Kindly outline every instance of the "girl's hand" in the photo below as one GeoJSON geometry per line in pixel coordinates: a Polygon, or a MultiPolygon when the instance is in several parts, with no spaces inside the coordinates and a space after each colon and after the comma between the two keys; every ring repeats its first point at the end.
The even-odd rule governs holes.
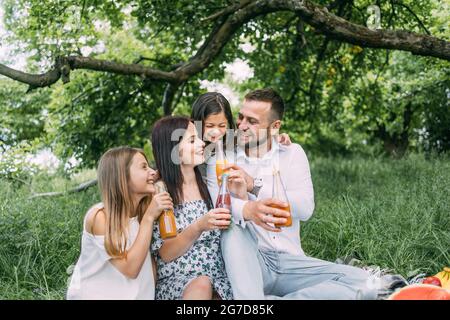
{"type": "Polygon", "coordinates": [[[288,134],[284,133],[283,133],[278,136],[278,142],[283,145],[290,145],[292,143],[290,138],[288,134]]]}
{"type": "Polygon", "coordinates": [[[251,191],[253,188],[254,179],[250,175],[246,173],[246,171],[239,166],[235,164],[228,164],[224,166],[224,170],[228,170],[230,183],[229,188],[231,192],[232,192],[240,198],[246,200],[247,196],[246,193],[251,191]]]}
{"type": "Polygon", "coordinates": [[[201,232],[217,229],[227,229],[231,222],[231,215],[229,210],[224,208],[217,208],[211,210],[206,214],[200,218],[195,222],[197,226],[201,232]]]}
{"type": "Polygon", "coordinates": [[[154,221],[159,217],[163,210],[167,210],[169,209],[173,210],[173,203],[169,193],[165,192],[164,192],[154,195],[153,194],[152,200],[145,213],[144,216],[154,221]]]}
{"type": "Polygon", "coordinates": [[[234,195],[243,200],[247,200],[248,198],[247,192],[248,187],[246,178],[248,176],[250,180],[251,178],[242,170],[230,170],[229,172],[228,185],[229,191],[233,193],[234,195]]]}

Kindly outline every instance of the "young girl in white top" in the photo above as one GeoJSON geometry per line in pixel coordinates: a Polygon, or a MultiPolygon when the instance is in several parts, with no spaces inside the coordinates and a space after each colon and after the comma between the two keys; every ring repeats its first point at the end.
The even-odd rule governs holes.
{"type": "Polygon", "coordinates": [[[162,193],[151,196],[155,192],[154,183],[157,172],[149,167],[147,159],[142,150],[128,147],[118,147],[107,151],[100,160],[98,168],[98,182],[101,193],[102,203],[93,206],[87,213],[84,219],[81,249],[81,253],[70,282],[66,299],[154,299],[155,286],[154,273],[154,267],[149,251],[154,223],[164,209],[173,209],[173,203],[168,193],[162,193]]]}

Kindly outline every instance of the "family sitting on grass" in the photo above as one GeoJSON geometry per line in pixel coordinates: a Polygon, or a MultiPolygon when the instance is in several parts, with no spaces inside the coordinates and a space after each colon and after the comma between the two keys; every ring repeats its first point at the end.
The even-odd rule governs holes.
{"type": "Polygon", "coordinates": [[[290,142],[288,135],[279,135],[284,111],[284,101],[272,88],[249,92],[245,97],[235,125],[229,102],[220,93],[205,93],[194,102],[191,118],[176,116],[162,118],[153,127],[151,141],[157,170],[150,168],[143,150],[127,147],[121,147],[108,150],[99,161],[98,180],[102,202],[89,209],[84,219],[81,252],[68,288],[67,299],[290,299],[376,299],[378,294],[369,284],[367,271],[351,266],[336,264],[307,256],[302,250],[300,240],[300,221],[308,221],[314,210],[314,195],[308,160],[301,146],[290,142]],[[231,210],[214,207],[219,188],[216,173],[216,152],[207,152],[225,140],[229,190],[231,194],[231,210]],[[162,212],[171,208],[174,212],[178,234],[171,239],[162,239],[158,219],[162,212]],[[272,198],[273,181],[272,177],[275,169],[279,171],[289,203],[272,198]],[[156,192],[154,183],[159,179],[165,182],[168,192],[156,192]],[[293,221],[290,227],[275,227],[285,224],[289,216],[293,221]],[[290,213],[282,208],[290,207],[290,213]]]}

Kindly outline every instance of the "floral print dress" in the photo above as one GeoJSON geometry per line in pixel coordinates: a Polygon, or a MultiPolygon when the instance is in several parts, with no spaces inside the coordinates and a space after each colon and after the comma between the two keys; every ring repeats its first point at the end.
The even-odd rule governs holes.
{"type": "MultiPolygon", "coordinates": [[[[160,235],[159,224],[155,223],[151,248],[152,255],[156,257],[157,265],[157,278],[155,294],[156,300],[173,300],[182,299],[183,292],[186,287],[191,281],[200,276],[204,275],[209,277],[214,289],[223,300],[229,300],[233,299],[231,286],[226,274],[225,267],[221,252],[220,243],[220,230],[211,230],[203,232],[193,245],[186,253],[174,260],[167,263],[163,261],[159,255],[159,250],[163,243],[160,235]]],[[[206,204],[203,200],[194,200],[175,206],[174,211],[177,227],[178,234],[209,211],[206,204]]]]}

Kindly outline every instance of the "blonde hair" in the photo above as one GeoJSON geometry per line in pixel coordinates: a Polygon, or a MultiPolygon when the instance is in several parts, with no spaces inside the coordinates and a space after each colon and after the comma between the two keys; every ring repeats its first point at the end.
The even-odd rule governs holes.
{"type": "Polygon", "coordinates": [[[114,258],[126,258],[126,253],[128,234],[128,224],[130,216],[137,216],[139,222],[141,222],[143,215],[151,200],[151,196],[145,196],[140,202],[135,211],[129,188],[130,174],[130,168],[134,155],[138,153],[142,154],[148,162],[143,150],[124,146],[111,149],[104,153],[99,162],[97,174],[98,178],[98,183],[101,194],[102,201],[104,205],[106,218],[105,244],[105,248],[108,254],[114,258]]]}

